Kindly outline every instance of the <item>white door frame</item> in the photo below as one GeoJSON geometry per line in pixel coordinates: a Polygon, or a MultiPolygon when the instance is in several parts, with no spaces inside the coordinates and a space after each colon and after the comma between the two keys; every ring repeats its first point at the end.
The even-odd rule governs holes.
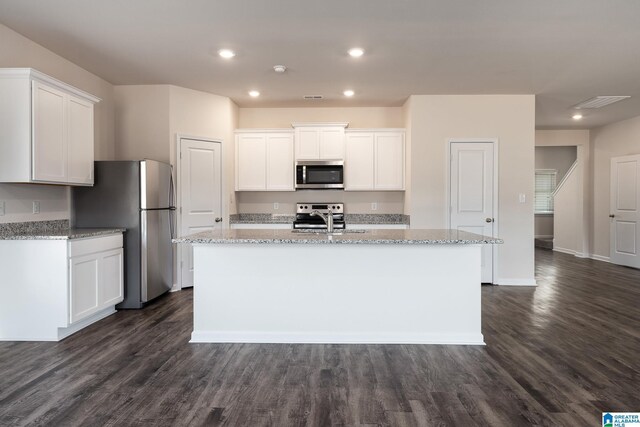
{"type": "MultiPolygon", "coordinates": [[[[451,176],[450,178],[452,157],[451,156],[451,147],[453,143],[493,143],[493,151],[493,216],[494,220],[493,227],[493,237],[499,236],[499,161],[499,138],[450,138],[446,140],[445,173],[445,193],[446,201],[445,208],[446,228],[451,228],[451,176]]],[[[493,284],[497,284],[498,260],[497,245],[491,245],[492,257],[492,280],[493,284]]]]}
{"type": "MultiPolygon", "coordinates": [[[[224,200],[225,188],[225,182],[223,144],[222,138],[214,138],[200,137],[181,134],[176,134],[176,145],[175,149],[176,157],[176,175],[173,180],[176,184],[176,191],[177,225],[176,227],[177,233],[182,229],[182,200],[181,183],[179,179],[181,176],[181,158],[180,156],[182,140],[192,140],[209,143],[219,143],[220,147],[221,171],[220,169],[221,179],[221,217],[226,218],[226,210],[224,200]]],[[[183,244],[177,244],[176,275],[177,283],[173,291],[182,289],[182,277],[180,264],[183,254],[183,244]]],[[[223,227],[227,226],[228,221],[223,221],[223,227]]]]}

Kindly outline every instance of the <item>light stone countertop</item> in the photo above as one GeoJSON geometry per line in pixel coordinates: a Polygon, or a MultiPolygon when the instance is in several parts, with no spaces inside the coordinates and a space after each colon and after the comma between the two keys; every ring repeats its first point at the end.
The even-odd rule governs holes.
{"type": "Polygon", "coordinates": [[[69,240],[93,237],[97,237],[126,232],[126,229],[120,228],[69,228],[67,229],[62,229],[35,231],[28,231],[12,233],[0,233],[0,240],[69,240]]]}
{"type": "Polygon", "coordinates": [[[126,232],[125,228],[70,228],[68,220],[53,220],[47,221],[23,222],[0,224],[0,240],[68,240],[102,236],[126,232]]]}
{"type": "Polygon", "coordinates": [[[447,229],[415,229],[365,230],[361,232],[337,231],[332,234],[308,232],[296,232],[292,230],[274,230],[217,229],[174,239],[173,243],[210,244],[499,244],[504,243],[502,239],[479,235],[462,231],[447,229]]]}

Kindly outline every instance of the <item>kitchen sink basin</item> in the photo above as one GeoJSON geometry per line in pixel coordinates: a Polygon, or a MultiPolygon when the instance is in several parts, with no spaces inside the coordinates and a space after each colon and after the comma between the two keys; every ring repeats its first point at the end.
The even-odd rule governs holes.
{"type": "Polygon", "coordinates": [[[302,233],[324,235],[337,235],[350,234],[365,233],[366,230],[360,229],[353,229],[335,230],[331,233],[325,230],[301,229],[293,229],[292,232],[295,233],[302,233]]]}

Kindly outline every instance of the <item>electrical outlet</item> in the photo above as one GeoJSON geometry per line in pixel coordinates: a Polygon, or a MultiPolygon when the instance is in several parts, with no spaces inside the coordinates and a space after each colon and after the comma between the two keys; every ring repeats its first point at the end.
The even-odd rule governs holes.
{"type": "Polygon", "coordinates": [[[0,216],[4,216],[5,214],[5,201],[0,201],[0,216]]]}
{"type": "Polygon", "coordinates": [[[40,202],[38,201],[33,201],[33,214],[39,214],[40,212],[40,202]]]}
{"type": "Polygon", "coordinates": [[[519,196],[519,203],[525,203],[526,201],[526,195],[524,193],[520,193],[519,196]]]}
{"type": "Polygon", "coordinates": [[[279,203],[275,202],[274,204],[273,202],[273,208],[274,210],[278,210],[279,208],[279,203]]]}
{"type": "Polygon", "coordinates": [[[377,204],[377,202],[373,202],[372,204],[371,202],[371,209],[372,211],[376,211],[378,207],[377,204]]]}

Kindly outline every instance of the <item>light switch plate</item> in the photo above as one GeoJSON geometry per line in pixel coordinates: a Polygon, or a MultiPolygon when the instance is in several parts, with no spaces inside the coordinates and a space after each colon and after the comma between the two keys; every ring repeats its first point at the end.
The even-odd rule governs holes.
{"type": "Polygon", "coordinates": [[[4,216],[5,214],[6,209],[5,206],[5,201],[0,201],[0,216],[4,216]]]}
{"type": "Polygon", "coordinates": [[[376,211],[378,207],[377,204],[377,202],[373,202],[372,204],[371,202],[371,209],[372,211],[376,211]]]}
{"type": "Polygon", "coordinates": [[[38,201],[33,201],[33,214],[39,214],[40,212],[40,202],[38,201]]]}
{"type": "Polygon", "coordinates": [[[525,203],[526,201],[526,195],[524,193],[520,193],[519,196],[519,203],[525,203]]]}
{"type": "Polygon", "coordinates": [[[280,209],[279,208],[279,203],[275,202],[273,205],[273,209],[276,210],[280,209]]]}

